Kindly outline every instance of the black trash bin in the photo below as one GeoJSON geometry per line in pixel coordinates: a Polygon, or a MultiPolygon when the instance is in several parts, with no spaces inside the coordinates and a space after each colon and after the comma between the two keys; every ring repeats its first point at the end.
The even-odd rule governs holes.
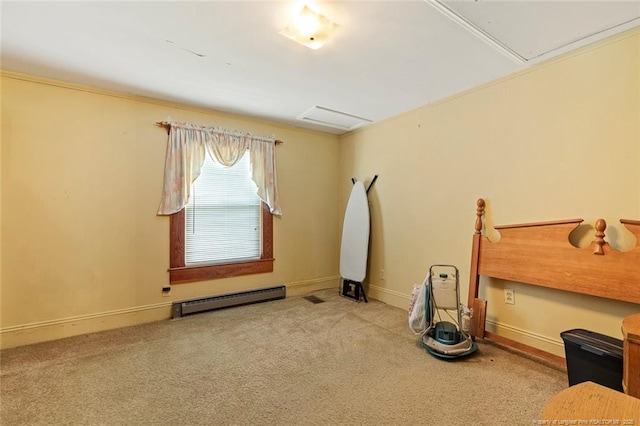
{"type": "Polygon", "coordinates": [[[623,392],[622,384],[623,376],[623,344],[622,340],[583,329],[574,329],[560,333],[564,342],[569,385],[570,386],[587,381],[591,381],[618,391],[623,392]]]}

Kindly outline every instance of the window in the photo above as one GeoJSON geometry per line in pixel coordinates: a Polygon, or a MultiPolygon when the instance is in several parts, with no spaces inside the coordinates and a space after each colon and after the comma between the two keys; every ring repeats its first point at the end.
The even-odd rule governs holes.
{"type": "Polygon", "coordinates": [[[170,267],[170,284],[213,279],[253,273],[269,272],[273,270],[272,229],[272,218],[268,206],[264,205],[256,194],[256,186],[251,178],[250,169],[250,157],[248,151],[240,161],[231,167],[225,167],[213,161],[207,155],[199,177],[192,185],[190,199],[185,209],[171,216],[170,235],[171,242],[170,267]]]}
{"type": "Polygon", "coordinates": [[[205,263],[216,263],[259,258],[261,253],[260,216],[261,201],[257,195],[257,187],[250,177],[249,156],[247,152],[237,164],[232,167],[226,167],[214,162],[207,156],[198,178],[192,186],[190,199],[185,209],[185,265],[190,266],[205,263]]]}

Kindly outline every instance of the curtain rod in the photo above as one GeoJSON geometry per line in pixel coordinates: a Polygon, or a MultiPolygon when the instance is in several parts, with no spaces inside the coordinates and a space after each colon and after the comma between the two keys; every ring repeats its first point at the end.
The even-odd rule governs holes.
{"type": "MultiPolygon", "coordinates": [[[[192,125],[188,124],[189,126],[193,126],[194,128],[209,129],[214,129],[216,132],[229,135],[238,136],[248,137],[259,140],[266,141],[271,141],[272,138],[257,136],[236,131],[227,130],[214,128],[210,128],[203,126],[192,125]]],[[[159,126],[167,128],[168,134],[172,124],[171,122],[163,121],[159,121],[154,124],[159,126]]],[[[284,142],[277,139],[273,141],[276,144],[283,144],[284,142]]],[[[179,122],[175,124],[180,124],[179,122]]]]}

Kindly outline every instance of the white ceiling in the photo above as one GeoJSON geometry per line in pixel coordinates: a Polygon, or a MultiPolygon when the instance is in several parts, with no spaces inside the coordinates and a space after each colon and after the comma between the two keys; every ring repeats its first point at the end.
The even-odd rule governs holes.
{"type": "Polygon", "coordinates": [[[640,0],[614,1],[477,1],[418,0],[412,1],[360,1],[306,2],[341,26],[335,37],[319,50],[311,50],[278,34],[288,24],[293,9],[302,7],[298,1],[123,2],[1,2],[1,69],[255,117],[337,134],[438,100],[611,35],[640,26],[640,0]],[[337,120],[334,127],[301,118],[306,113],[317,121],[337,120]],[[335,110],[348,115],[337,117],[335,110]]]}

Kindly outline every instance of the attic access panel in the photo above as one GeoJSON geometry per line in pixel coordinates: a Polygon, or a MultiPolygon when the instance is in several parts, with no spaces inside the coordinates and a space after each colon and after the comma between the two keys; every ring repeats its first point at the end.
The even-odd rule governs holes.
{"type": "Polygon", "coordinates": [[[528,61],[536,59],[545,59],[599,40],[623,31],[640,26],[640,1],[480,1],[432,0],[448,9],[463,20],[481,31],[501,45],[528,61]]]}
{"type": "Polygon", "coordinates": [[[319,106],[314,106],[298,116],[298,120],[308,121],[343,130],[348,131],[353,130],[364,125],[373,122],[369,119],[346,113],[319,106]]]}

